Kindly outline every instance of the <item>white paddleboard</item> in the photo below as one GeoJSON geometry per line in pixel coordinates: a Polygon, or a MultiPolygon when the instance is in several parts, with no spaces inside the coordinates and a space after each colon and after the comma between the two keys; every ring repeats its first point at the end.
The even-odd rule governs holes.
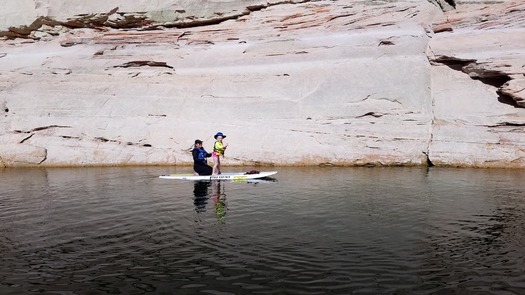
{"type": "Polygon", "coordinates": [[[268,172],[261,172],[254,174],[247,174],[243,172],[237,173],[225,173],[217,175],[211,175],[203,176],[191,174],[174,174],[162,175],[158,177],[164,179],[189,180],[226,180],[241,181],[251,179],[255,179],[267,177],[273,175],[277,173],[277,171],[270,171],[268,172]]]}

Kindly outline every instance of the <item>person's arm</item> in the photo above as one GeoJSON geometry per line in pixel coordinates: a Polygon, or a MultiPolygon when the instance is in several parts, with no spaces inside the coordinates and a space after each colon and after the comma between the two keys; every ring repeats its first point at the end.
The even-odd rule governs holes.
{"type": "Polygon", "coordinates": [[[199,151],[197,149],[193,149],[192,154],[194,161],[198,161],[198,159],[199,151]]]}

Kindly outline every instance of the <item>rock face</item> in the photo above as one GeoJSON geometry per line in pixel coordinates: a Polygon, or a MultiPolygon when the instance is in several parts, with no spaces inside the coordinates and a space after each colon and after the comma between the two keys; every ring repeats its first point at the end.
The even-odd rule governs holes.
{"type": "Polygon", "coordinates": [[[190,1],[92,1],[78,6],[59,0],[8,0],[0,18],[0,101],[2,113],[0,124],[0,166],[183,165],[192,163],[190,149],[195,138],[203,139],[205,148],[212,149],[214,132],[221,131],[227,135],[228,149],[223,163],[230,165],[423,165],[525,168],[525,4],[519,2],[389,1],[212,1],[208,0],[190,1]]]}
{"type": "Polygon", "coordinates": [[[435,27],[450,27],[453,31],[434,34],[429,43],[429,57],[432,64],[432,87],[434,106],[434,115],[432,127],[432,143],[428,154],[435,165],[473,166],[478,167],[525,167],[525,115],[524,111],[525,87],[525,4],[521,2],[503,2],[499,4],[481,4],[477,2],[467,2],[446,13],[446,18],[436,23],[435,27]]]}

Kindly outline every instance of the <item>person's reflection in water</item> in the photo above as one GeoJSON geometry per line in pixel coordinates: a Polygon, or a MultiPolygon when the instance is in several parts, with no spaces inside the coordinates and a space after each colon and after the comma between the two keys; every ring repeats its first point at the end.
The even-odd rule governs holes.
{"type": "Polygon", "coordinates": [[[194,183],[194,201],[195,209],[197,213],[205,212],[206,210],[206,206],[208,202],[208,187],[210,186],[210,182],[206,182],[198,181],[194,183]]]}
{"type": "Polygon", "coordinates": [[[215,212],[219,221],[224,223],[224,219],[226,214],[227,209],[226,200],[226,195],[222,192],[223,188],[221,188],[221,184],[222,185],[220,181],[212,181],[212,192],[211,196],[213,200],[215,207],[215,212]]]}

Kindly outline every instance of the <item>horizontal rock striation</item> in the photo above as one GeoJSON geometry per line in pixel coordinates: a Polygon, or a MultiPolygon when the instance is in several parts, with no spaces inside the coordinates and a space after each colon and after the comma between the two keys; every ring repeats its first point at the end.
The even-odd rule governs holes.
{"type": "Polygon", "coordinates": [[[0,26],[0,99],[2,118],[0,122],[0,166],[191,165],[191,145],[196,138],[203,140],[205,148],[211,149],[216,131],[224,132],[230,145],[223,163],[230,165],[421,165],[525,168],[525,63],[525,5],[518,2],[380,1],[159,1],[154,6],[148,1],[109,4],[104,1],[92,1],[77,7],[57,0],[38,1],[25,0],[21,2],[8,1],[6,11],[19,11],[23,17],[8,17],[0,26]]]}

